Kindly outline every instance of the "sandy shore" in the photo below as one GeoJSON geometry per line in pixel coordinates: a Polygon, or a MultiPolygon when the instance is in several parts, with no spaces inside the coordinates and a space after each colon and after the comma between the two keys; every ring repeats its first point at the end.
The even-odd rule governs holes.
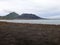
{"type": "Polygon", "coordinates": [[[12,23],[4,22],[0,22],[0,45],[60,45],[60,25],[52,25],[38,24],[30,24],[16,23],[12,23]]]}

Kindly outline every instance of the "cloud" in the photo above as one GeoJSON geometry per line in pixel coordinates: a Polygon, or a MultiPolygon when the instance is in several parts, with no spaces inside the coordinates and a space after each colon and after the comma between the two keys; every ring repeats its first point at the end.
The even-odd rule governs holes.
{"type": "Polygon", "coordinates": [[[0,0],[0,10],[5,10],[14,11],[20,14],[23,13],[33,13],[43,17],[47,17],[51,16],[60,15],[59,11],[60,13],[60,0],[0,0]]]}

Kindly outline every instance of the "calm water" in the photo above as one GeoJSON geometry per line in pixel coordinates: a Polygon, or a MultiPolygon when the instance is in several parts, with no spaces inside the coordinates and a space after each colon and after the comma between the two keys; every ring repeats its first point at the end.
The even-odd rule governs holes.
{"type": "Polygon", "coordinates": [[[51,24],[60,25],[60,20],[0,20],[1,21],[9,22],[18,23],[26,23],[37,24],[51,24]]]}

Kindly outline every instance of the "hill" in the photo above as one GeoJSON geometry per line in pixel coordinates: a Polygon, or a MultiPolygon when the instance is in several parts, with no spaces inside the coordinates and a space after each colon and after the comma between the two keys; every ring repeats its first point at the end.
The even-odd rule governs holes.
{"type": "Polygon", "coordinates": [[[43,19],[39,17],[34,14],[22,14],[15,19],[43,19]]]}
{"type": "Polygon", "coordinates": [[[0,16],[0,19],[44,19],[46,18],[42,18],[34,14],[32,14],[24,13],[20,15],[14,12],[12,12],[10,13],[5,16],[0,16]]]}
{"type": "Polygon", "coordinates": [[[13,19],[19,16],[20,15],[14,12],[10,13],[8,15],[4,16],[3,15],[3,19],[13,19]]]}

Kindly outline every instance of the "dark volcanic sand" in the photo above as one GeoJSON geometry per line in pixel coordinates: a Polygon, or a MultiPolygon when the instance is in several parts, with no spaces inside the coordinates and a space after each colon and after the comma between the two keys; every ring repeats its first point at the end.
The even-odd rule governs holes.
{"type": "Polygon", "coordinates": [[[50,25],[36,24],[25,24],[19,23],[21,24],[17,23],[10,23],[4,22],[0,22],[0,45],[60,45],[60,25],[50,25]]]}

